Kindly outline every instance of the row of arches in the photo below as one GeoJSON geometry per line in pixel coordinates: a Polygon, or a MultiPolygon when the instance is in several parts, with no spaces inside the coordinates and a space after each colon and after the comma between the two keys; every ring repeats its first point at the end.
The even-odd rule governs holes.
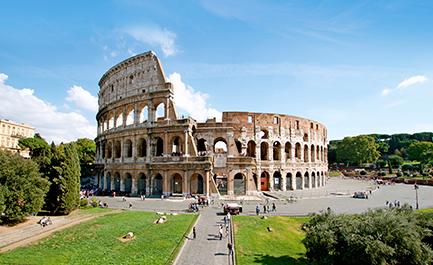
{"type": "Polygon", "coordinates": [[[260,185],[261,191],[269,191],[271,187],[271,180],[273,185],[272,185],[274,190],[298,190],[316,188],[324,186],[326,177],[326,172],[321,171],[317,171],[305,172],[304,174],[299,171],[295,173],[289,172],[284,176],[278,171],[274,172],[272,179],[267,171],[262,171],[260,178],[260,185]],[[285,177],[285,182],[282,178],[285,177]],[[285,188],[282,186],[285,185],[285,188]]]}

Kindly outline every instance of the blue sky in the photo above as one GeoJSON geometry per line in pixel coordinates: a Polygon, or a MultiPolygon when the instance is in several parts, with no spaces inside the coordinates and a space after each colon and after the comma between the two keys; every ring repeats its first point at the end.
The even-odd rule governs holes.
{"type": "Polygon", "coordinates": [[[184,99],[180,102],[179,111],[194,116],[198,113],[231,110],[285,113],[311,118],[324,123],[328,128],[331,139],[366,133],[388,133],[433,131],[433,50],[430,45],[433,41],[433,1],[156,1],[10,1],[2,4],[0,34],[0,117],[33,124],[48,140],[67,141],[79,137],[94,137],[96,132],[95,124],[97,85],[100,77],[108,68],[132,55],[152,50],[157,53],[168,76],[176,80],[184,99]],[[191,102],[201,102],[195,109],[191,109],[191,102]]]}

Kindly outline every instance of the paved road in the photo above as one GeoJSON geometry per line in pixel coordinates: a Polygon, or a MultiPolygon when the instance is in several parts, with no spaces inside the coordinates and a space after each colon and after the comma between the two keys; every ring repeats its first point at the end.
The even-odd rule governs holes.
{"type": "Polygon", "coordinates": [[[196,239],[193,239],[191,234],[180,254],[175,265],[188,265],[192,264],[199,265],[220,265],[229,264],[230,261],[227,250],[228,237],[224,235],[222,240],[219,239],[218,233],[220,224],[224,225],[223,216],[217,215],[217,213],[221,211],[215,207],[211,207],[201,210],[200,217],[196,225],[196,229],[197,235],[196,239]]]}

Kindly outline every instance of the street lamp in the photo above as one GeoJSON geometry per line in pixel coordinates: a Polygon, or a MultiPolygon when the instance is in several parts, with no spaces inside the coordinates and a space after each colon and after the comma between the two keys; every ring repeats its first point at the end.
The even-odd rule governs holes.
{"type": "Polygon", "coordinates": [[[418,191],[419,187],[416,183],[414,186],[414,187],[416,194],[416,209],[418,210],[419,209],[418,196],[418,191]]]}

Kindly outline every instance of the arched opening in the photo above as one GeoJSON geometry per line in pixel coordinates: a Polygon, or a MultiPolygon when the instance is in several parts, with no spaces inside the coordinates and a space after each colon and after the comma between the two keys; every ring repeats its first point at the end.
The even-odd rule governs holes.
{"type": "Polygon", "coordinates": [[[320,172],[317,172],[316,176],[317,186],[317,187],[321,187],[322,186],[322,182],[320,172]]]}
{"type": "Polygon", "coordinates": [[[281,144],[277,141],[273,143],[273,160],[278,161],[281,159],[281,144]]]}
{"type": "Polygon", "coordinates": [[[300,190],[303,189],[303,180],[301,172],[297,172],[296,175],[296,190],[300,190]]]}
{"type": "Polygon", "coordinates": [[[113,116],[109,118],[108,123],[108,129],[110,129],[114,128],[114,116],[113,116]]]}
{"type": "Polygon", "coordinates": [[[245,195],[246,193],[246,182],[243,174],[241,173],[237,173],[234,177],[234,194],[237,195],[245,195]]]}
{"type": "Polygon", "coordinates": [[[203,176],[199,174],[193,174],[191,178],[190,189],[192,194],[204,194],[204,185],[203,176]]]}
{"type": "Polygon", "coordinates": [[[118,115],[116,119],[116,127],[119,127],[123,125],[123,115],[122,113],[118,115]]]}
{"type": "Polygon", "coordinates": [[[239,140],[235,140],[236,149],[237,149],[239,155],[242,155],[242,144],[239,140]]]}
{"type": "Polygon", "coordinates": [[[165,116],[165,107],[164,103],[161,103],[157,106],[156,111],[156,120],[165,118],[166,114],[165,116]]]}
{"type": "Polygon", "coordinates": [[[106,189],[107,191],[111,191],[111,174],[109,173],[107,173],[106,178],[106,189]]]}
{"type": "Polygon", "coordinates": [[[116,192],[120,192],[120,175],[117,171],[114,176],[114,191],[116,192]]]}
{"type": "Polygon", "coordinates": [[[128,113],[126,121],[126,126],[131,125],[134,123],[134,109],[133,109],[128,113]]]}
{"type": "Polygon", "coordinates": [[[308,159],[309,155],[308,146],[306,145],[304,145],[304,162],[309,162],[309,157],[308,159]]]}
{"type": "Polygon", "coordinates": [[[227,191],[228,181],[226,176],[220,173],[215,175],[214,176],[214,180],[216,184],[218,190],[221,196],[222,195],[227,195],[227,191]]]}
{"type": "Polygon", "coordinates": [[[314,145],[311,145],[310,153],[311,161],[311,162],[315,162],[315,156],[316,158],[315,149],[314,145]]]}
{"type": "Polygon", "coordinates": [[[318,146],[316,146],[316,159],[319,161],[323,160],[322,159],[320,155],[320,147],[318,146]]]}
{"type": "Polygon", "coordinates": [[[261,174],[261,191],[269,191],[269,173],[265,171],[264,170],[261,174]]]}
{"type": "Polygon", "coordinates": [[[175,156],[180,156],[182,153],[182,145],[181,138],[178,136],[177,136],[172,139],[172,155],[175,156]]]}
{"type": "Polygon", "coordinates": [[[290,172],[286,174],[286,190],[293,190],[292,181],[292,172],[291,174],[290,172]]]}
{"type": "Polygon", "coordinates": [[[139,138],[137,146],[137,153],[138,157],[146,157],[147,155],[147,143],[145,139],[143,138],[139,138]]]}
{"type": "Polygon", "coordinates": [[[275,171],[273,175],[274,183],[274,190],[282,190],[282,184],[281,173],[279,171],[275,171]]]}
{"type": "Polygon", "coordinates": [[[104,159],[106,156],[107,149],[106,151],[107,146],[105,142],[102,142],[101,147],[102,153],[99,154],[102,159],[104,159]]]}
{"type": "Polygon", "coordinates": [[[205,139],[202,138],[197,141],[197,147],[198,155],[201,156],[205,156],[207,152],[207,143],[205,139]]]}
{"type": "Polygon", "coordinates": [[[124,153],[125,157],[129,158],[132,157],[132,141],[128,139],[124,142],[124,153]]]}
{"type": "Polygon", "coordinates": [[[322,162],[324,159],[324,150],[322,146],[321,148],[321,152],[322,162]]]}
{"type": "Polygon", "coordinates": [[[316,188],[316,177],[315,172],[312,172],[311,175],[311,186],[312,188],[316,188]]]}
{"type": "Polygon", "coordinates": [[[258,179],[257,174],[253,173],[253,178],[256,190],[258,190],[258,179]]]}
{"type": "Polygon", "coordinates": [[[226,139],[220,138],[216,138],[214,142],[214,153],[224,154],[227,153],[227,144],[225,140],[226,139]]]}
{"type": "Polygon", "coordinates": [[[308,142],[309,139],[308,134],[305,133],[303,137],[303,141],[306,142],[308,142]]]}
{"type": "Polygon", "coordinates": [[[121,145],[120,141],[115,141],[114,146],[114,157],[116,158],[120,158],[121,156],[121,145]]]}
{"type": "Polygon", "coordinates": [[[130,194],[132,190],[132,178],[131,174],[127,173],[125,175],[125,183],[124,181],[125,190],[124,190],[126,194],[130,194]]]}
{"type": "Polygon", "coordinates": [[[291,160],[292,152],[292,146],[290,142],[286,142],[285,146],[286,160],[291,160]]]}
{"type": "Polygon", "coordinates": [[[162,174],[158,174],[153,178],[152,193],[154,195],[161,196],[162,194],[163,179],[161,175],[162,174]]]}
{"type": "Polygon", "coordinates": [[[140,113],[139,122],[142,123],[147,122],[148,118],[148,108],[146,105],[141,111],[140,113]]]}
{"type": "Polygon", "coordinates": [[[247,156],[250,157],[254,157],[255,159],[256,155],[256,143],[252,140],[250,140],[247,145],[247,156]]]}
{"type": "Polygon", "coordinates": [[[262,142],[260,146],[261,152],[261,160],[268,160],[268,148],[269,150],[268,143],[266,142],[262,142]]]}
{"type": "Polygon", "coordinates": [[[137,191],[139,195],[145,195],[146,193],[146,178],[145,174],[141,173],[140,172],[138,180],[137,191]]]}
{"type": "Polygon", "coordinates": [[[156,141],[155,156],[163,156],[163,150],[164,144],[162,138],[158,137],[157,136],[156,141]]]}
{"type": "Polygon", "coordinates": [[[301,147],[300,143],[296,143],[295,146],[295,158],[301,160],[301,147]]]}
{"type": "Polygon", "coordinates": [[[113,158],[112,157],[112,147],[113,149],[112,144],[110,141],[108,144],[107,151],[107,155],[105,156],[109,159],[113,158]]]}
{"type": "Polygon", "coordinates": [[[175,194],[182,194],[182,176],[179,174],[177,173],[172,176],[172,193],[175,194]]]}
{"type": "Polygon", "coordinates": [[[269,138],[269,134],[268,130],[264,129],[262,129],[259,134],[259,138],[262,139],[267,139],[269,138]]]}
{"type": "Polygon", "coordinates": [[[308,172],[305,172],[304,177],[304,189],[308,189],[310,187],[309,185],[310,181],[310,177],[308,172]]]}

